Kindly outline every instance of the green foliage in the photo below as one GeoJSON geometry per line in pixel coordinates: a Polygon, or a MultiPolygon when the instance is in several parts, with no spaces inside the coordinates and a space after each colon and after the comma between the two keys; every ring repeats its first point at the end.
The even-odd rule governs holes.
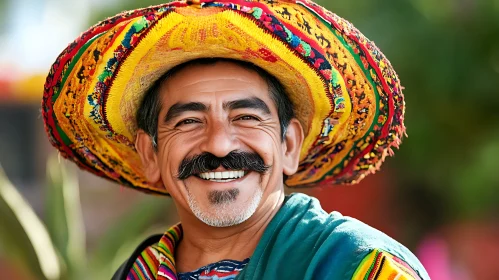
{"type": "Polygon", "coordinates": [[[6,177],[3,171],[0,168],[0,223],[2,230],[0,230],[0,243],[5,251],[9,253],[9,258],[22,269],[38,279],[62,279],[62,266],[61,261],[57,255],[56,249],[44,225],[27,202],[6,177]]]}
{"type": "Polygon", "coordinates": [[[0,35],[5,32],[6,28],[5,29],[5,24],[6,14],[7,8],[6,8],[8,4],[6,3],[9,1],[5,0],[0,0],[0,35]]]}
{"type": "Polygon", "coordinates": [[[161,213],[165,206],[163,200],[159,201],[157,197],[147,197],[133,208],[110,228],[106,234],[99,240],[97,248],[92,256],[90,266],[96,268],[96,279],[104,279],[113,273],[130,254],[135,248],[139,244],[147,237],[155,233],[164,231],[164,229],[158,230],[151,230],[150,228],[153,220],[161,213]],[[99,263],[103,260],[107,260],[107,265],[103,266],[99,263]]]}
{"type": "Polygon", "coordinates": [[[78,184],[75,167],[65,168],[59,162],[57,157],[53,156],[48,160],[47,171],[47,177],[48,179],[46,201],[46,215],[47,227],[55,246],[59,251],[67,267],[67,274],[72,276],[72,279],[83,279],[82,277],[86,267],[85,242],[85,229],[82,216],[78,184]]]}
{"type": "Polygon", "coordinates": [[[50,157],[47,166],[47,176],[48,180],[45,211],[46,223],[39,219],[31,207],[17,190],[8,180],[0,168],[0,229],[0,252],[8,252],[8,259],[20,269],[27,272],[35,279],[47,280],[86,279],[106,279],[110,278],[119,265],[125,260],[142,240],[153,233],[159,233],[164,229],[152,229],[151,226],[164,207],[169,205],[164,200],[154,197],[146,198],[134,207],[111,227],[98,243],[97,247],[91,255],[86,252],[85,235],[85,229],[82,217],[78,183],[75,168],[62,166],[56,157],[50,157]]]}
{"type": "Polygon", "coordinates": [[[172,1],[150,0],[144,0],[138,1],[134,0],[130,1],[131,0],[126,0],[124,1],[115,1],[115,5],[111,6],[107,9],[100,9],[95,11],[91,16],[89,21],[92,25],[106,18],[111,17],[115,15],[120,12],[125,11],[141,8],[147,7],[149,6],[162,4],[168,2],[172,1]]]}
{"type": "Polygon", "coordinates": [[[470,160],[470,164],[461,166],[460,176],[455,177],[453,183],[456,187],[456,190],[450,194],[455,207],[460,215],[470,219],[480,219],[484,211],[487,213],[498,213],[499,209],[499,197],[497,194],[497,186],[499,186],[499,173],[497,169],[497,164],[499,152],[499,131],[490,134],[491,138],[478,147],[476,152],[470,160]],[[478,192],[475,186],[480,186],[478,192]]]}

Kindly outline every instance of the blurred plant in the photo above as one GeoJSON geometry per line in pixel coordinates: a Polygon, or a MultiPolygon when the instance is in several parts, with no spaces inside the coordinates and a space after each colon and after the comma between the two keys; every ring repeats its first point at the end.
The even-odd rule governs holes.
{"type": "Polygon", "coordinates": [[[130,255],[133,250],[148,234],[162,232],[149,226],[165,206],[165,202],[149,199],[143,200],[126,215],[112,226],[100,241],[97,247],[91,255],[86,252],[85,237],[85,229],[81,209],[78,182],[75,167],[68,168],[58,162],[58,158],[54,156],[49,159],[47,166],[47,176],[48,180],[46,198],[46,224],[39,218],[31,207],[8,179],[0,166],[0,229],[0,248],[8,254],[8,259],[21,270],[29,273],[33,278],[45,280],[86,279],[108,279],[121,263],[130,255]]]}
{"type": "Polygon", "coordinates": [[[10,260],[24,270],[41,279],[62,279],[63,268],[61,260],[45,226],[35,213],[31,207],[13,185],[9,181],[0,167],[0,224],[2,229],[0,232],[0,243],[6,252],[8,252],[10,260]]]}
{"type": "Polygon", "coordinates": [[[7,29],[5,26],[7,6],[8,5],[7,0],[0,0],[0,34],[2,34],[7,29]]]}

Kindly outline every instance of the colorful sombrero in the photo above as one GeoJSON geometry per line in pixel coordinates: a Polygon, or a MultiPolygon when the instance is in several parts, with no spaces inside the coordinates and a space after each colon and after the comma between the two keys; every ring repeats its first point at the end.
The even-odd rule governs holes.
{"type": "Polygon", "coordinates": [[[134,142],[137,128],[135,116],[144,93],[162,74],[179,64],[199,58],[216,57],[248,61],[264,69],[281,81],[295,106],[296,115],[303,125],[306,137],[301,153],[299,171],[285,182],[290,187],[354,183],[377,170],[393,146],[398,146],[405,130],[403,125],[404,101],[398,77],[389,62],[377,47],[348,22],[310,1],[246,0],[215,0],[175,2],[121,13],[94,26],[80,36],[63,51],[52,66],[45,85],[42,105],[45,127],[51,142],[63,156],[75,162],[79,167],[120,184],[148,192],[167,194],[166,189],[159,189],[147,182],[142,172],[140,159],[134,147],[134,142]]]}

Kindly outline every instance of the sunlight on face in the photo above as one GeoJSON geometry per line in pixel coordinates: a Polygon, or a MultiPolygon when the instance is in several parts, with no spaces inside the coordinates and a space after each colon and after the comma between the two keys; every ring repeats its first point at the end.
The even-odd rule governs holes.
{"type": "Polygon", "coordinates": [[[282,167],[283,147],[277,110],[269,92],[268,86],[265,80],[255,72],[233,63],[222,62],[211,65],[201,65],[191,66],[180,71],[162,85],[161,94],[162,109],[159,115],[157,160],[161,175],[161,179],[178,206],[179,214],[186,217],[192,215],[205,224],[215,227],[228,227],[240,224],[255,216],[263,216],[275,203],[275,193],[283,191],[282,167]],[[236,163],[244,162],[237,155],[231,160],[229,155],[236,152],[251,154],[245,164],[240,165],[222,164],[232,161],[236,163]],[[203,162],[200,158],[205,153],[214,157],[203,162]],[[261,170],[260,165],[269,166],[265,171],[261,170]],[[254,164],[260,159],[261,165],[254,164]],[[182,164],[187,161],[187,166],[182,164]]]}

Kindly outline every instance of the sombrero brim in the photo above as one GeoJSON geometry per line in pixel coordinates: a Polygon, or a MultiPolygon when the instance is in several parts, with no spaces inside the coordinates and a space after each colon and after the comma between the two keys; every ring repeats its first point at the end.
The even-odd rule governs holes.
{"type": "Polygon", "coordinates": [[[399,81],[390,64],[378,49],[348,22],[309,1],[279,1],[226,1],[176,2],[123,13],[102,22],[86,31],[61,54],[52,67],[46,82],[42,105],[45,124],[51,143],[65,156],[86,170],[124,185],[148,192],[167,194],[166,189],[160,189],[148,183],[142,173],[141,163],[134,146],[136,131],[135,115],[144,93],[162,74],[179,64],[199,58],[210,57],[229,58],[251,62],[272,74],[283,84],[295,107],[297,117],[304,127],[306,136],[302,150],[299,171],[285,182],[291,187],[316,185],[320,183],[335,184],[352,183],[377,170],[392,147],[398,145],[404,133],[403,119],[404,103],[399,81]]]}

